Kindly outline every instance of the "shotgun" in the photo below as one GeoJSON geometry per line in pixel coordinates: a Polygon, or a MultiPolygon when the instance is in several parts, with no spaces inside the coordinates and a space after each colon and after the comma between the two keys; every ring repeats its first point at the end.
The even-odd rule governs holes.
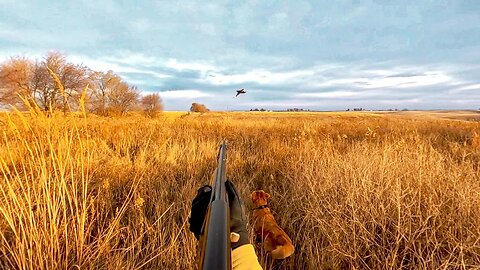
{"type": "Polygon", "coordinates": [[[226,176],[226,142],[222,140],[218,155],[218,164],[215,172],[215,176],[212,185],[212,192],[200,239],[201,250],[200,252],[199,269],[208,270],[214,269],[223,270],[227,270],[231,269],[231,254],[230,231],[230,211],[227,193],[225,183],[227,179],[226,176]]]}

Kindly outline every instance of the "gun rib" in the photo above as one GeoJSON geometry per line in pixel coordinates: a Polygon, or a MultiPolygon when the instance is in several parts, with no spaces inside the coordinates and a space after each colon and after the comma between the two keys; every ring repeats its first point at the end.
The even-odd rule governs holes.
{"type": "Polygon", "coordinates": [[[226,151],[226,143],[224,140],[220,147],[218,157],[218,164],[215,173],[215,178],[212,187],[212,196],[205,221],[203,233],[200,240],[202,248],[200,258],[199,269],[231,269],[231,255],[230,232],[230,212],[228,198],[225,185],[226,179],[226,162],[227,158],[226,151]]]}

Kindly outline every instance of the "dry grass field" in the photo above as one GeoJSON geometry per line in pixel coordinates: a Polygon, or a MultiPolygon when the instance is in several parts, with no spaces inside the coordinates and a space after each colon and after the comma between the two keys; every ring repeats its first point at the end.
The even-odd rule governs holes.
{"type": "Polygon", "coordinates": [[[480,123],[465,120],[462,113],[451,112],[449,118],[440,113],[384,113],[362,112],[327,113],[210,113],[204,114],[166,113],[155,119],[133,116],[114,118],[77,115],[47,117],[33,112],[29,114],[13,113],[0,115],[1,142],[0,150],[0,269],[192,269],[197,242],[188,229],[189,206],[199,186],[209,182],[215,166],[218,146],[222,138],[228,139],[228,176],[236,185],[246,201],[253,190],[262,189],[272,194],[271,207],[279,223],[291,237],[296,247],[295,256],[272,264],[258,248],[258,254],[264,269],[480,269],[480,123]]]}

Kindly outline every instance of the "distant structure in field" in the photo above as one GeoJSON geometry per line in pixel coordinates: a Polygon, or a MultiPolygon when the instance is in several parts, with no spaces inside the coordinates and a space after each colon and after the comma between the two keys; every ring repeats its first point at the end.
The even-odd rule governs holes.
{"type": "Polygon", "coordinates": [[[255,109],[251,109],[248,111],[255,112],[273,112],[273,110],[267,110],[263,108],[260,109],[256,108],[255,109]]]}
{"type": "MultiPolygon", "coordinates": [[[[352,112],[353,111],[366,111],[366,109],[362,108],[353,108],[352,112]]],[[[351,111],[351,109],[349,108],[345,111],[351,111]]]]}
{"type": "Polygon", "coordinates": [[[309,112],[310,110],[311,109],[296,108],[292,108],[285,110],[288,112],[309,112]]]}
{"type": "Polygon", "coordinates": [[[235,91],[237,92],[237,93],[235,97],[239,96],[241,94],[245,94],[246,92],[247,91],[243,88],[235,91]]]}

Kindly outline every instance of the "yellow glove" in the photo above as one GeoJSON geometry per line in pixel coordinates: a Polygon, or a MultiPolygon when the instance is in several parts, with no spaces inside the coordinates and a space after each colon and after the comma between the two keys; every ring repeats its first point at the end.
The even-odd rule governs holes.
{"type": "Polygon", "coordinates": [[[232,269],[235,270],[262,270],[262,269],[258,261],[258,259],[255,253],[254,247],[250,244],[246,244],[238,247],[236,249],[232,250],[231,257],[232,255],[232,269]]]}

